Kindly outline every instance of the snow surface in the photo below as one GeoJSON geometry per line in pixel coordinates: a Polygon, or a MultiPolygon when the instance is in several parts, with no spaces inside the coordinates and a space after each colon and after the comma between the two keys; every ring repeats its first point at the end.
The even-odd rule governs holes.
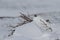
{"type": "MultiPolygon", "coordinates": [[[[42,14],[40,16],[45,20],[49,19],[50,21],[49,26],[50,24],[50,26],[53,30],[53,32],[45,32],[47,31],[42,32],[40,28],[36,25],[34,21],[30,23],[20,26],[16,28],[15,29],[16,30],[12,36],[8,37],[8,35],[12,32],[10,31],[14,29],[14,28],[9,27],[12,25],[14,26],[18,23],[24,22],[23,21],[23,20],[19,18],[11,19],[0,19],[0,40],[56,40],[57,38],[60,39],[60,30],[59,32],[60,28],[60,0],[0,0],[0,16],[14,16],[15,17],[20,15],[19,12],[21,12],[28,15],[29,13],[29,15],[36,14],[40,14],[38,13],[42,14]]],[[[41,24],[40,23],[40,25],[41,25],[41,24]]]]}

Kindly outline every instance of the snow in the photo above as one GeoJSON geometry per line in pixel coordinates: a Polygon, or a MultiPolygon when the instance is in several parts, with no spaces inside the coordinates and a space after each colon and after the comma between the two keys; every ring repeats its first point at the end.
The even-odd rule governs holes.
{"type": "MultiPolygon", "coordinates": [[[[44,38],[45,39],[45,38],[47,39],[48,36],[51,36],[49,34],[46,34],[46,33],[45,34],[38,27],[37,28],[34,22],[24,25],[16,29],[15,33],[14,34],[12,38],[12,40],[39,40],[44,38]],[[23,37],[22,39],[21,37],[23,37]],[[30,26],[29,25],[30,25],[30,26]],[[29,27],[28,26],[29,26],[29,27]],[[42,36],[43,35],[43,36],[42,36]]],[[[11,38],[9,40],[11,40],[11,38]]]]}
{"type": "MultiPolygon", "coordinates": [[[[36,20],[37,21],[34,20],[33,22],[20,26],[16,28],[15,29],[15,31],[13,35],[9,37],[7,36],[12,32],[10,31],[14,29],[14,28],[9,27],[12,25],[14,26],[18,23],[24,22],[22,21],[24,20],[19,18],[11,19],[6,18],[8,19],[0,19],[0,40],[57,40],[55,39],[60,38],[60,30],[59,32],[60,28],[60,0],[0,0],[0,16],[9,16],[18,17],[20,14],[21,11],[23,14],[28,14],[26,15],[30,14],[28,15],[36,14],[40,14],[38,13],[42,14],[40,16],[43,18],[41,19],[45,19],[42,21],[46,22],[44,21],[48,19],[50,20],[50,23],[46,23],[49,24],[47,25],[51,27],[53,31],[51,32],[42,31],[42,30],[38,27],[43,25],[41,23],[38,19],[38,21],[36,20]],[[37,25],[36,22],[39,22],[37,25]],[[41,25],[38,25],[39,24],[41,25]]],[[[41,17],[37,18],[39,19],[41,17]]],[[[44,26],[45,26],[45,25],[44,24],[44,26]]],[[[44,28],[44,27],[43,26],[43,28],[44,28]]]]}

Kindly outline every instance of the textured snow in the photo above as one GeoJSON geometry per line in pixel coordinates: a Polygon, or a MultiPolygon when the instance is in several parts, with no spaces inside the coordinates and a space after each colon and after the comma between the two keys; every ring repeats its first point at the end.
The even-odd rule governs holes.
{"type": "MultiPolygon", "coordinates": [[[[19,12],[21,12],[28,15],[29,13],[29,15],[36,14],[40,14],[38,13],[42,14],[40,16],[45,20],[49,19],[50,21],[49,26],[50,24],[50,26],[53,30],[54,31],[50,32],[43,31],[36,25],[34,21],[30,23],[20,26],[15,29],[16,30],[12,36],[8,37],[8,35],[12,32],[10,31],[14,29],[15,28],[11,28],[10,25],[13,25],[14,26],[18,23],[20,23],[24,21],[19,18],[13,19],[0,19],[0,40],[57,40],[55,39],[60,38],[60,30],[59,32],[60,28],[60,0],[0,0],[0,16],[12,16],[16,17],[20,15],[19,12]]],[[[40,23],[40,25],[41,25],[41,24],[40,23]]]]}
{"type": "Polygon", "coordinates": [[[38,28],[37,25],[36,26],[34,22],[31,23],[27,24],[20,27],[16,29],[16,30],[12,38],[7,38],[10,40],[39,40],[45,38],[43,39],[48,39],[50,38],[46,38],[50,36],[51,35],[47,33],[47,34],[42,32],[41,29],[38,28]],[[30,25],[30,26],[29,27],[29,25],[30,25]],[[22,37],[22,38],[21,39],[21,37],[22,37]]]}

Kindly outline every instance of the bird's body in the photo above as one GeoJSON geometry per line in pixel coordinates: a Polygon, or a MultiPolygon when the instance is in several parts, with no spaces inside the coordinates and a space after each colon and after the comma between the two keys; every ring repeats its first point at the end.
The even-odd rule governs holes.
{"type": "Polygon", "coordinates": [[[53,31],[52,30],[50,26],[42,17],[38,16],[36,17],[34,17],[33,20],[38,26],[40,28],[43,30],[49,31],[53,31]]]}

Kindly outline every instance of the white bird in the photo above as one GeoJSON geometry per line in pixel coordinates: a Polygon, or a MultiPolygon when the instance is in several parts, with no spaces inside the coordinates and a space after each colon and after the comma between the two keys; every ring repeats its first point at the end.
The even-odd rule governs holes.
{"type": "Polygon", "coordinates": [[[38,24],[36,25],[43,30],[51,32],[52,30],[52,29],[48,23],[40,16],[37,16],[33,18],[33,21],[36,23],[34,24],[38,24]]]}

